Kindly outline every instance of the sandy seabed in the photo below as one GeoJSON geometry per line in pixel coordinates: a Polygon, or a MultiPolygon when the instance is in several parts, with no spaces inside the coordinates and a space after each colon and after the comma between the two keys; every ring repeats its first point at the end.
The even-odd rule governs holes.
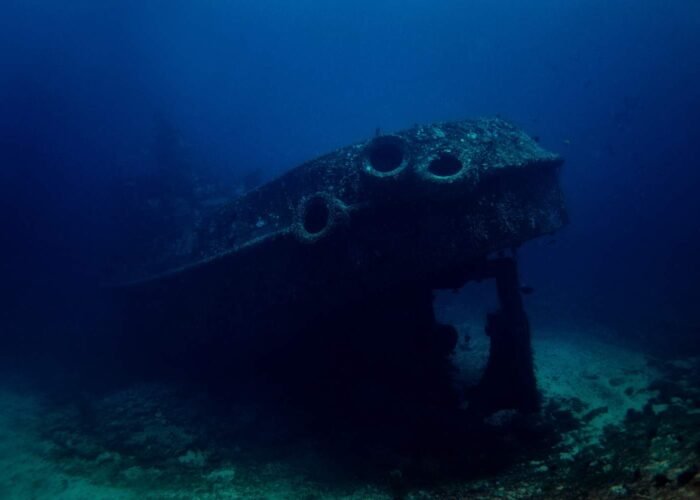
{"type": "MultiPolygon", "coordinates": [[[[539,385],[543,396],[543,416],[557,432],[558,441],[549,448],[529,454],[525,449],[520,459],[496,474],[460,481],[452,479],[404,488],[365,480],[320,480],[314,472],[319,457],[311,444],[259,457],[253,449],[227,444],[226,454],[217,448],[216,430],[193,409],[198,403],[182,397],[172,388],[146,384],[100,397],[87,413],[79,403],[51,403],[39,393],[6,381],[0,385],[0,499],[218,499],[425,498],[700,498],[700,359],[659,360],[626,347],[605,342],[599,332],[540,331],[533,343],[539,385]]],[[[458,348],[454,358],[462,380],[474,378],[485,360],[489,344],[485,337],[471,334],[469,345],[458,348]]],[[[252,409],[242,408],[229,425],[243,430],[259,418],[252,409]]],[[[507,434],[511,413],[502,411],[487,418],[487,424],[507,434]]],[[[476,331],[481,327],[462,324],[461,333],[476,331]]]]}

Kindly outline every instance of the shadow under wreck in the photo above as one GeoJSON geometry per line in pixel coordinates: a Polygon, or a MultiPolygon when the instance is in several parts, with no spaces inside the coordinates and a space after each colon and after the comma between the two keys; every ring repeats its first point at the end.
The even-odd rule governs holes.
{"type": "Polygon", "coordinates": [[[432,426],[460,416],[460,397],[453,381],[450,356],[458,339],[455,328],[437,323],[433,309],[433,292],[438,289],[458,289],[471,280],[496,279],[501,308],[486,319],[491,353],[481,383],[469,393],[469,408],[485,413],[502,409],[537,410],[539,401],[533,369],[528,320],[522,304],[516,264],[509,251],[527,241],[558,230],[567,220],[558,178],[562,160],[508,122],[496,118],[421,126],[340,149],[304,164],[226,204],[213,215],[198,221],[187,240],[162,251],[156,264],[114,290],[124,307],[125,323],[120,341],[120,359],[150,375],[168,373],[240,391],[268,392],[277,401],[312,410],[320,422],[345,422],[386,433],[399,427],[432,426]]]}

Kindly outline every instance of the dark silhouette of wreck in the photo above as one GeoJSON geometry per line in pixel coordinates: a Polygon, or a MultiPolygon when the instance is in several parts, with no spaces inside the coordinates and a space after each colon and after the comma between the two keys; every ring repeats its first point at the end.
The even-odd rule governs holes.
{"type": "MultiPolygon", "coordinates": [[[[501,409],[536,410],[538,402],[527,317],[523,307],[516,263],[509,251],[529,240],[559,230],[567,219],[558,179],[562,160],[508,122],[496,118],[421,126],[346,147],[306,163],[228,203],[212,215],[199,220],[187,240],[159,254],[159,266],[116,289],[126,310],[122,344],[129,362],[154,373],[165,371],[224,385],[236,385],[242,380],[263,381],[282,388],[291,400],[324,402],[338,412],[359,415],[367,409],[381,407],[387,420],[458,408],[459,398],[451,379],[450,355],[458,341],[454,327],[437,323],[433,310],[433,290],[459,288],[469,281],[496,280],[501,309],[487,317],[487,331],[491,341],[490,356],[481,383],[469,394],[470,407],[489,412],[501,409]]],[[[377,420],[377,414],[359,418],[377,420]]]]}

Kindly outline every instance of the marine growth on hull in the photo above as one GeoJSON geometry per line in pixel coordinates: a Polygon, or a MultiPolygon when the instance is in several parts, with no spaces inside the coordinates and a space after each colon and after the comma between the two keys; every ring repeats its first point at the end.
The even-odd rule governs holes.
{"type": "Polygon", "coordinates": [[[115,288],[127,319],[120,354],[150,375],[165,374],[225,386],[232,394],[262,384],[281,392],[308,412],[339,415],[353,424],[430,426],[433,419],[458,418],[466,400],[472,411],[488,412],[503,409],[536,411],[539,401],[533,369],[528,320],[522,302],[514,249],[527,241],[556,231],[567,221],[558,176],[562,160],[508,122],[497,118],[422,126],[345,147],[304,164],[226,204],[214,214],[197,221],[194,236],[189,232],[189,245],[166,246],[141,275],[115,288]],[[495,280],[500,308],[488,316],[486,329],[491,341],[490,357],[481,382],[466,395],[455,388],[451,359],[458,337],[454,327],[437,322],[433,310],[433,291],[485,280],[495,280]]]}

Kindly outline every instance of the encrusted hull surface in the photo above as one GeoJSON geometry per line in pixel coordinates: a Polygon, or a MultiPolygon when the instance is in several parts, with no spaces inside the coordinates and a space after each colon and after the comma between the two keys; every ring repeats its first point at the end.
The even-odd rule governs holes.
{"type": "Polygon", "coordinates": [[[435,289],[461,286],[466,273],[492,252],[512,248],[536,237],[556,231],[565,223],[566,215],[558,178],[561,158],[546,151],[516,127],[498,118],[421,126],[347,147],[309,162],[229,203],[189,233],[186,251],[165,253],[146,279],[135,280],[122,287],[130,302],[144,313],[161,309],[198,329],[255,331],[261,328],[293,329],[337,309],[405,285],[435,289]]]}

